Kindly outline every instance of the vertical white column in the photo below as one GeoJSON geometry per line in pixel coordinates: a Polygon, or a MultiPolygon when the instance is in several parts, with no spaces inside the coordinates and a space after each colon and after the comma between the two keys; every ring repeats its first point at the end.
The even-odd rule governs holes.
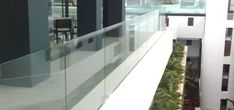
{"type": "Polygon", "coordinates": [[[226,27],[225,25],[227,13],[228,0],[207,0],[206,15],[206,19],[205,36],[202,41],[203,45],[202,50],[201,71],[201,82],[200,86],[201,96],[201,109],[204,110],[219,110],[220,108],[221,91],[223,64],[224,55],[225,33],[226,27]]]}
{"type": "MultiPolygon", "coordinates": [[[[231,53],[230,64],[231,62],[229,76],[228,91],[228,98],[232,100],[234,100],[234,86],[233,88],[234,84],[234,46],[233,42],[234,44],[234,38],[233,40],[234,36],[234,32],[232,35],[232,40],[231,53]]],[[[227,23],[227,27],[229,28],[233,28],[234,30],[234,20],[229,20],[227,23]]],[[[228,105],[228,108],[232,108],[233,110],[234,106],[234,104],[233,106],[230,102],[228,105]]]]}

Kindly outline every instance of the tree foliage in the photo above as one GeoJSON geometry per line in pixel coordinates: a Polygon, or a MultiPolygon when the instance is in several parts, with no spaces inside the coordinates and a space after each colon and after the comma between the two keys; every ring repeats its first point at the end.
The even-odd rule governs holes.
{"type": "Polygon", "coordinates": [[[182,64],[181,64],[184,53],[183,52],[184,48],[183,46],[178,44],[174,44],[173,49],[173,51],[168,63],[166,69],[159,85],[158,89],[154,98],[154,102],[152,108],[151,106],[151,110],[176,110],[180,108],[183,101],[179,98],[183,95],[179,92],[178,93],[179,85],[184,82],[182,82],[184,78],[183,73],[184,72],[182,64]]]}

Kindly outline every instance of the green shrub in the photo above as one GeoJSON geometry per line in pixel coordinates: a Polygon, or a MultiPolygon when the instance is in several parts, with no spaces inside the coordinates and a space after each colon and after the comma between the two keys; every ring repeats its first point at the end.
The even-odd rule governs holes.
{"type": "Polygon", "coordinates": [[[174,44],[172,54],[169,60],[163,76],[159,85],[158,89],[154,98],[153,107],[152,105],[151,110],[175,110],[179,109],[182,103],[182,100],[179,98],[183,95],[179,92],[178,93],[179,85],[184,82],[183,81],[184,76],[183,75],[184,70],[182,64],[181,64],[184,53],[183,52],[184,48],[183,46],[178,44],[174,44]]]}

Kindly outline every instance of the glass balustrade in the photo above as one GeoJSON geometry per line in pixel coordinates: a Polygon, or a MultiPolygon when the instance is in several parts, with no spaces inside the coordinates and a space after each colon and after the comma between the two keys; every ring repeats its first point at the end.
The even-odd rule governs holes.
{"type": "Polygon", "coordinates": [[[50,48],[42,50],[20,58],[1,64],[0,65],[0,110],[78,110],[97,110],[104,102],[115,90],[128,75],[131,71],[143,57],[152,46],[154,42],[147,43],[153,38],[155,33],[162,30],[162,24],[164,18],[160,17],[160,11],[156,10],[135,16],[125,21],[92,33],[73,39],[74,40],[64,42],[50,48]]]}
{"type": "Polygon", "coordinates": [[[3,110],[65,110],[66,102],[65,104],[66,88],[66,81],[65,66],[66,62],[65,61],[65,49],[63,44],[60,44],[52,48],[45,49],[17,59],[10,61],[0,65],[0,109],[3,110]]]}

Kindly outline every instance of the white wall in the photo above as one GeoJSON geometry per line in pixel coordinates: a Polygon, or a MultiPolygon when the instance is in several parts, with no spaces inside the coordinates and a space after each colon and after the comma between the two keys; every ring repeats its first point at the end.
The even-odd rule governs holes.
{"type": "MultiPolygon", "coordinates": [[[[199,57],[200,55],[200,40],[192,40],[192,45],[188,45],[188,51],[187,56],[190,57],[199,57]]],[[[178,43],[184,45],[186,45],[186,41],[188,40],[177,40],[178,43]]]]}
{"type": "MultiPolygon", "coordinates": [[[[233,45],[234,39],[232,39],[231,54],[231,56],[229,57],[225,57],[224,61],[225,60],[227,60],[223,62],[226,64],[230,64],[230,71],[229,76],[228,91],[228,98],[232,100],[234,100],[234,73],[233,75],[234,71],[234,43],[233,45]]],[[[229,108],[234,108],[234,107],[230,102],[228,105],[229,108]]],[[[234,21],[232,21],[232,24],[234,24],[234,21]]],[[[234,36],[231,37],[234,38],[234,36]]],[[[233,27],[234,29],[234,26],[232,26],[233,27]]]]}
{"type": "Polygon", "coordinates": [[[201,78],[200,91],[201,99],[200,97],[201,105],[201,109],[204,110],[220,110],[220,100],[222,95],[221,91],[222,73],[223,66],[224,52],[225,31],[226,29],[225,24],[227,16],[227,10],[228,0],[207,0],[206,5],[206,19],[205,36],[202,41],[203,45],[202,50],[201,71],[201,78]]]}
{"type": "Polygon", "coordinates": [[[200,55],[200,41],[198,40],[196,41],[192,41],[192,45],[190,47],[189,45],[188,52],[188,56],[191,57],[199,57],[200,55]]]}
{"type": "MultiPolygon", "coordinates": [[[[231,52],[231,56],[226,59],[229,59],[229,63],[227,60],[225,63],[232,64],[230,66],[229,81],[228,86],[229,84],[228,89],[228,98],[232,100],[234,100],[234,73],[233,75],[234,71],[234,43],[233,45],[234,39],[233,40],[234,36],[232,36],[232,41],[231,52]]],[[[234,28],[234,20],[231,20],[229,21],[226,22],[227,27],[234,28]]],[[[228,105],[229,108],[234,108],[234,107],[230,102],[228,105]]]]}
{"type": "Polygon", "coordinates": [[[184,38],[197,39],[202,38],[204,30],[204,25],[205,17],[201,16],[171,16],[167,17],[169,18],[169,27],[166,29],[173,30],[177,33],[177,38],[184,38]],[[194,19],[194,25],[192,26],[187,26],[188,20],[189,17],[193,17],[194,19]]]}

